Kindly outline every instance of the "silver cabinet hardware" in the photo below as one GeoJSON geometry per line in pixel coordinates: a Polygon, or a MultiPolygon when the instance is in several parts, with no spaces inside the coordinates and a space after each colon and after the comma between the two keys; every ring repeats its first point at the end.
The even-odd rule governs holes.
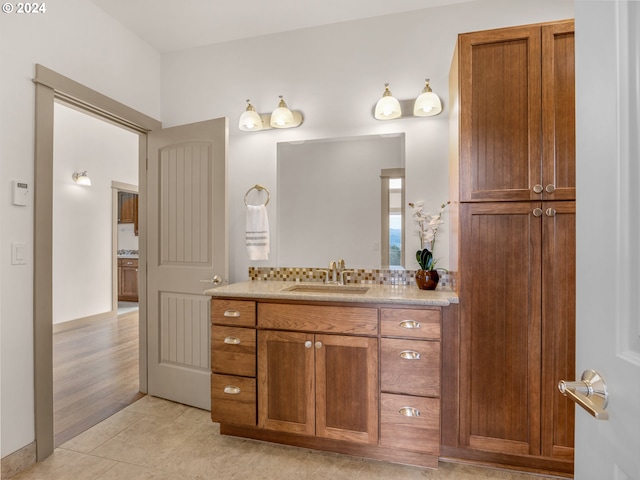
{"type": "Polygon", "coordinates": [[[241,389],[239,387],[231,385],[226,385],[223,391],[226,394],[236,395],[241,393],[241,389]]]}
{"type": "Polygon", "coordinates": [[[312,347],[313,346],[313,342],[312,342],[308,340],[304,342],[306,343],[304,344],[305,348],[309,348],[308,349],[312,347]]]}
{"type": "Polygon", "coordinates": [[[545,212],[548,217],[552,217],[556,215],[556,210],[553,208],[548,208],[545,212]]]}
{"type": "Polygon", "coordinates": [[[224,343],[226,344],[233,345],[237,345],[241,343],[241,340],[237,337],[236,337],[229,336],[224,339],[224,343]]]}
{"type": "Polygon", "coordinates": [[[546,192],[550,194],[554,193],[556,189],[555,185],[551,184],[548,184],[545,189],[546,192]]]}
{"type": "Polygon", "coordinates": [[[223,317],[240,317],[241,315],[239,311],[233,310],[226,310],[223,315],[225,316],[223,317]]]}
{"type": "Polygon", "coordinates": [[[318,341],[314,343],[316,344],[314,345],[316,349],[318,349],[322,348],[322,342],[318,341]]]}
{"type": "Polygon", "coordinates": [[[568,382],[563,380],[559,382],[558,387],[561,393],[579,405],[598,420],[608,420],[608,414],[605,410],[608,402],[608,391],[604,380],[600,374],[594,370],[587,370],[582,375],[581,382],[568,382]]]}
{"type": "Polygon", "coordinates": [[[533,188],[534,193],[538,194],[542,193],[543,189],[543,186],[540,184],[535,184],[533,188]]]}
{"type": "Polygon", "coordinates": [[[402,359],[411,360],[419,360],[421,357],[420,353],[415,351],[409,350],[404,350],[406,351],[402,351],[399,355],[402,359]]]}
{"type": "Polygon", "coordinates": [[[539,217],[543,214],[543,210],[540,208],[535,208],[532,213],[533,213],[534,217],[539,217]]]}
{"type": "Polygon", "coordinates": [[[399,323],[400,328],[412,329],[416,329],[421,328],[421,324],[418,322],[411,320],[404,320],[399,323]]]}
{"type": "Polygon", "coordinates": [[[420,411],[414,407],[410,407],[406,406],[408,407],[402,407],[399,411],[400,414],[407,417],[416,417],[420,416],[420,411]]]}
{"type": "Polygon", "coordinates": [[[212,279],[200,280],[201,283],[211,283],[215,286],[222,284],[223,280],[221,279],[223,278],[218,275],[214,275],[212,279]]]}

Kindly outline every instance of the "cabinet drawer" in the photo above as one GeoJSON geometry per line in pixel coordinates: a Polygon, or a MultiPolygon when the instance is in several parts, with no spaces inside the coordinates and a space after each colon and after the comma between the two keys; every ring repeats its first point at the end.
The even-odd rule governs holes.
{"type": "Polygon", "coordinates": [[[381,394],[381,417],[380,422],[381,428],[380,445],[399,449],[415,451],[439,456],[440,434],[440,399],[388,394],[381,394]]]}
{"type": "Polygon", "coordinates": [[[212,299],[211,310],[211,319],[213,324],[217,324],[237,326],[255,326],[256,320],[256,304],[252,301],[218,299],[212,299]]]}
{"type": "Polygon", "coordinates": [[[258,323],[261,328],[280,329],[284,330],[365,335],[378,335],[378,308],[364,307],[332,306],[302,305],[259,303],[258,308],[258,323]]]}
{"type": "Polygon", "coordinates": [[[393,336],[413,338],[436,339],[440,339],[441,319],[442,314],[441,309],[399,309],[381,308],[381,334],[384,336],[393,336]]]}
{"type": "Polygon", "coordinates": [[[256,396],[256,380],[252,378],[239,377],[226,375],[212,374],[211,379],[211,417],[214,422],[255,426],[257,417],[256,396]]]}
{"type": "Polygon", "coordinates": [[[412,395],[438,397],[440,396],[440,343],[436,341],[422,341],[382,338],[381,343],[381,390],[385,392],[400,393],[412,395]]]}
{"type": "Polygon", "coordinates": [[[248,376],[255,377],[256,371],[256,333],[255,329],[233,327],[214,325],[211,331],[211,360],[213,372],[233,375],[248,376]]]}

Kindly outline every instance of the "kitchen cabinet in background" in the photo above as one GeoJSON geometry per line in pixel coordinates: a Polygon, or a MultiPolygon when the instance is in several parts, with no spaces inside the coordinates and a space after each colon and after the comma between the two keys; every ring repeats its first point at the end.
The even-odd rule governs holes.
{"type": "Polygon", "coordinates": [[[118,224],[134,224],[134,231],[135,235],[138,235],[138,194],[129,192],[120,191],[118,194],[118,224]]]}
{"type": "Polygon", "coordinates": [[[118,301],[138,302],[139,297],[138,292],[138,258],[118,258],[118,301]]]}

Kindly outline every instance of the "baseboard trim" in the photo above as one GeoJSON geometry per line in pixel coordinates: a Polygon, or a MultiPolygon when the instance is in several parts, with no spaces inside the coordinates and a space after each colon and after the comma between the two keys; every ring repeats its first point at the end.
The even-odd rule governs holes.
{"type": "Polygon", "coordinates": [[[53,333],[69,330],[85,326],[93,322],[109,319],[113,319],[118,318],[117,311],[109,311],[81,318],[53,324],[53,333]]]}
{"type": "Polygon", "coordinates": [[[0,478],[7,480],[12,478],[19,473],[36,464],[36,442],[34,441],[15,452],[1,459],[1,469],[0,478]]]}

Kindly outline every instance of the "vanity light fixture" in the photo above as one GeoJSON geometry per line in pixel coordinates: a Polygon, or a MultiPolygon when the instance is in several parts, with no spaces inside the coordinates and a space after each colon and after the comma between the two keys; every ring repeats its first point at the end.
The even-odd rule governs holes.
{"type": "Polygon", "coordinates": [[[247,99],[247,106],[245,112],[241,116],[239,122],[239,129],[245,131],[257,131],[263,129],[263,123],[261,118],[259,114],[255,111],[254,107],[250,104],[250,99],[247,99]]]}
{"type": "Polygon", "coordinates": [[[375,118],[379,120],[389,120],[399,118],[402,114],[402,113],[399,101],[393,96],[389,89],[389,83],[385,83],[385,90],[382,97],[378,101],[375,108],[375,118]]]}
{"type": "Polygon", "coordinates": [[[280,94],[278,107],[272,112],[270,121],[270,125],[275,128],[290,128],[294,126],[294,122],[293,113],[290,111],[285,102],[282,95],[280,94]]]}
{"type": "Polygon", "coordinates": [[[87,172],[88,171],[82,171],[84,172],[77,173],[73,173],[72,177],[75,182],[79,185],[84,186],[91,186],[92,184],[90,177],[88,177],[87,172]]]}
{"type": "Polygon", "coordinates": [[[426,84],[422,92],[415,101],[414,106],[413,114],[418,117],[429,116],[433,116],[439,114],[442,110],[442,105],[440,99],[432,90],[429,83],[430,79],[426,78],[426,84]]]}
{"type": "Polygon", "coordinates": [[[247,99],[247,106],[245,111],[241,116],[239,120],[239,129],[243,131],[253,131],[266,130],[276,128],[292,128],[300,126],[303,121],[302,112],[289,110],[281,94],[277,108],[270,114],[259,114],[251,104],[249,99],[247,99]]]}

